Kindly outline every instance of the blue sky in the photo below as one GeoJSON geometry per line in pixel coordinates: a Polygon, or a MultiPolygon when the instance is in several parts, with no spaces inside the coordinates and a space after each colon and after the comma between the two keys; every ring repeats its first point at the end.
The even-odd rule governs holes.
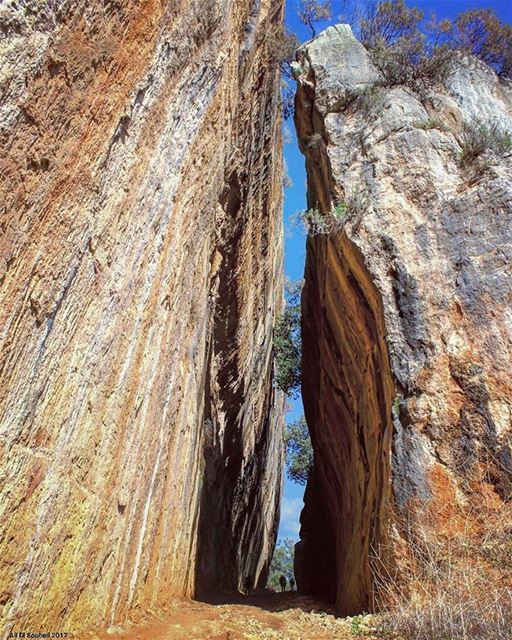
{"type": "MultiPolygon", "coordinates": [[[[291,135],[291,142],[285,145],[284,153],[289,175],[293,184],[285,190],[284,213],[285,237],[285,273],[290,279],[297,280],[303,277],[305,257],[305,234],[290,219],[294,212],[304,209],[306,205],[306,195],[304,159],[298,148],[293,124],[290,120],[285,125],[291,135]]],[[[410,0],[407,4],[423,9],[427,15],[434,11],[439,18],[452,18],[460,12],[474,8],[492,8],[504,22],[512,22],[512,0],[418,0],[414,1],[410,0]]],[[[303,503],[303,487],[292,482],[286,477],[280,517],[279,538],[291,537],[298,540],[300,510],[303,503]]],[[[286,26],[303,41],[309,39],[308,33],[297,17],[296,10],[297,4],[296,0],[286,0],[286,26]]],[[[333,20],[329,23],[320,23],[319,30],[323,29],[330,24],[339,23],[346,0],[333,0],[333,20]]],[[[291,408],[285,419],[290,422],[300,417],[304,411],[300,400],[290,402],[291,408]]]]}

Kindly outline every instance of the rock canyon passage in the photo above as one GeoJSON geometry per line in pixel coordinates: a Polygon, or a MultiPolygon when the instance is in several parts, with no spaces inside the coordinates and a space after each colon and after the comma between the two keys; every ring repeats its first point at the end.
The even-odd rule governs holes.
{"type": "Polygon", "coordinates": [[[362,22],[340,23],[348,2],[289,3],[274,0],[6,0],[0,4],[0,626],[3,638],[51,637],[195,640],[316,640],[391,637],[402,640],[509,640],[512,621],[512,272],[512,15],[501,1],[483,3],[490,12],[457,20],[454,13],[475,3],[418,3],[419,9],[437,9],[449,22],[436,31],[448,66],[430,64],[438,53],[421,17],[400,0],[375,4],[370,24],[383,37],[383,19],[401,21],[402,36],[378,41],[362,22]],[[286,461],[285,400],[276,359],[276,328],[284,315],[285,248],[288,275],[304,277],[299,315],[301,396],[315,458],[305,488],[294,566],[298,592],[275,593],[267,583],[278,534],[286,461]],[[291,175],[305,163],[306,185],[296,184],[293,199],[307,233],[290,243],[283,232],[283,116],[293,112],[292,148],[286,152],[291,175]],[[434,589],[434,574],[461,590],[434,589]],[[290,48],[290,28],[303,40],[290,48]],[[483,619],[471,618],[481,602],[483,619]]]}

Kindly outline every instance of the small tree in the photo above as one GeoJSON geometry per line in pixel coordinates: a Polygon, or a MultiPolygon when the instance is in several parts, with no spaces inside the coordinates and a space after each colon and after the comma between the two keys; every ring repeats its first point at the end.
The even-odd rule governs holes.
{"type": "Polygon", "coordinates": [[[289,479],[301,485],[305,485],[313,467],[313,450],[308,428],[303,415],[300,419],[286,426],[286,462],[287,472],[289,479]]]}
{"type": "Polygon", "coordinates": [[[407,85],[416,90],[421,90],[436,82],[444,80],[451,69],[454,58],[454,48],[447,34],[447,21],[437,23],[433,18],[424,28],[420,28],[425,13],[417,8],[407,6],[404,0],[385,0],[369,4],[365,12],[358,17],[356,30],[362,43],[371,51],[373,61],[380,70],[388,85],[407,85]]]}
{"type": "Polygon", "coordinates": [[[291,66],[292,61],[294,61],[296,51],[300,44],[296,35],[286,29],[281,25],[274,25],[269,32],[269,53],[270,63],[279,68],[282,74],[281,91],[281,102],[283,118],[287,119],[294,115],[294,101],[295,93],[289,82],[293,77],[291,66]]]}
{"type": "Polygon", "coordinates": [[[281,25],[273,25],[268,35],[269,41],[269,51],[271,63],[279,67],[285,77],[292,79],[291,64],[295,57],[296,51],[300,45],[300,41],[295,34],[291,32],[281,25]]]}
{"type": "Polygon", "coordinates": [[[331,4],[330,0],[300,0],[297,10],[298,17],[306,27],[313,39],[316,35],[315,23],[329,20],[331,17],[331,4]]]}
{"type": "Polygon", "coordinates": [[[378,66],[388,85],[404,84],[420,90],[436,81],[443,81],[451,70],[457,57],[460,52],[474,55],[493,67],[500,76],[512,78],[512,26],[501,22],[492,10],[473,10],[462,13],[453,20],[436,21],[435,17],[424,23],[424,12],[417,8],[407,6],[405,0],[380,0],[368,3],[363,11],[354,8],[347,18],[354,25],[356,33],[361,41],[371,52],[374,63],[378,66]]]}
{"type": "Polygon", "coordinates": [[[403,0],[388,0],[380,2],[368,4],[366,11],[360,18],[359,22],[360,40],[367,48],[373,48],[377,46],[391,46],[403,38],[411,38],[417,33],[419,24],[424,16],[424,12],[416,8],[409,8],[403,0]]]}
{"type": "Polygon", "coordinates": [[[461,13],[456,19],[448,33],[451,37],[456,47],[474,55],[496,70],[499,76],[512,78],[512,26],[501,22],[492,10],[479,9],[461,13]]]}

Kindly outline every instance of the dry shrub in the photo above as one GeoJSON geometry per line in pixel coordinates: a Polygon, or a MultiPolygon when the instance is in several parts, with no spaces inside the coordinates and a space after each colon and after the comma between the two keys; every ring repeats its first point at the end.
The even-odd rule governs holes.
{"type": "Polygon", "coordinates": [[[441,131],[446,131],[447,128],[442,121],[435,117],[429,117],[422,121],[417,121],[413,123],[413,127],[427,131],[434,129],[437,129],[441,131]]]}
{"type": "Polygon", "coordinates": [[[405,85],[419,92],[424,91],[434,84],[444,82],[454,67],[458,54],[452,49],[446,45],[442,45],[430,47],[426,45],[425,37],[417,34],[415,37],[402,38],[393,45],[388,47],[378,45],[371,53],[373,61],[382,73],[386,84],[390,86],[405,85]]]}
{"type": "Polygon", "coordinates": [[[367,190],[363,188],[360,182],[354,185],[352,189],[348,193],[346,199],[346,205],[349,217],[352,222],[354,232],[357,232],[365,214],[369,211],[372,206],[370,195],[367,190]]]}
{"type": "Polygon", "coordinates": [[[296,212],[292,217],[292,223],[304,227],[308,234],[312,236],[319,235],[332,235],[344,231],[346,225],[350,222],[354,232],[357,230],[365,214],[371,206],[371,199],[369,194],[363,188],[361,183],[356,183],[345,195],[345,200],[336,200],[331,206],[330,211],[321,211],[315,207],[308,210],[296,212]]]}
{"type": "Polygon", "coordinates": [[[433,21],[429,22],[427,27],[421,26],[424,16],[424,12],[414,7],[408,7],[403,0],[386,0],[368,4],[366,10],[357,19],[359,36],[362,42],[370,51],[374,62],[381,72],[386,83],[391,86],[400,85],[409,86],[416,90],[421,90],[437,82],[442,82],[452,69],[456,56],[453,47],[448,44],[448,39],[445,35],[441,38],[441,28],[433,21]]]}
{"type": "Polygon", "coordinates": [[[495,121],[488,123],[479,120],[475,120],[465,124],[461,141],[461,149],[460,164],[462,165],[473,162],[484,153],[491,150],[495,155],[500,156],[504,155],[512,150],[512,134],[502,129],[499,124],[495,121]]]}
{"type": "Polygon", "coordinates": [[[330,20],[332,10],[330,0],[301,0],[297,8],[297,14],[300,20],[306,27],[313,39],[316,35],[315,23],[330,20]]]}
{"type": "Polygon", "coordinates": [[[281,25],[273,25],[267,34],[268,42],[270,64],[280,68],[281,72],[288,78],[292,78],[291,64],[294,60],[296,51],[300,45],[300,41],[295,34],[289,31],[281,25]]]}
{"type": "Polygon", "coordinates": [[[392,575],[380,567],[377,594],[378,607],[385,611],[380,632],[386,635],[407,640],[512,640],[512,509],[510,504],[494,511],[479,510],[473,514],[464,515],[459,512],[453,519],[451,530],[441,527],[421,514],[400,522],[398,527],[403,538],[407,541],[403,546],[403,555],[399,558],[400,576],[392,575]]]}
{"type": "Polygon", "coordinates": [[[382,113],[386,103],[386,93],[384,89],[377,85],[369,85],[361,89],[354,91],[353,95],[357,108],[358,112],[362,113],[365,117],[378,116],[382,113]]]}
{"type": "Polygon", "coordinates": [[[401,39],[414,37],[418,32],[420,23],[424,16],[424,12],[415,7],[409,8],[403,0],[389,0],[372,3],[368,3],[363,13],[358,16],[359,24],[359,37],[366,48],[373,49],[379,46],[390,47],[401,39]]]}
{"type": "Polygon", "coordinates": [[[495,69],[499,76],[512,78],[512,26],[501,22],[492,10],[479,9],[465,12],[459,15],[447,30],[447,34],[458,48],[474,55],[495,69]]]}
{"type": "Polygon", "coordinates": [[[433,84],[444,81],[452,70],[461,54],[472,54],[491,66],[502,77],[512,77],[512,26],[501,22],[492,10],[472,10],[459,14],[454,21],[447,20],[437,21],[434,17],[424,22],[424,12],[416,7],[408,7],[404,0],[381,0],[368,3],[363,11],[354,10],[348,19],[353,24],[361,41],[371,53],[373,61],[380,70],[386,83],[391,86],[406,85],[417,91],[423,91],[433,84]]]}

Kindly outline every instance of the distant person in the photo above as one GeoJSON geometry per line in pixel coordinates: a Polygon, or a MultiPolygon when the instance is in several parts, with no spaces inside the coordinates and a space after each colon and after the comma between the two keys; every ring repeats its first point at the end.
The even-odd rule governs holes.
{"type": "Polygon", "coordinates": [[[279,579],[280,587],[281,587],[281,591],[284,592],[286,589],[287,584],[287,580],[285,576],[283,575],[281,575],[279,579]]]}
{"type": "Polygon", "coordinates": [[[291,591],[294,591],[295,589],[295,582],[294,578],[290,578],[290,587],[291,591]]]}

